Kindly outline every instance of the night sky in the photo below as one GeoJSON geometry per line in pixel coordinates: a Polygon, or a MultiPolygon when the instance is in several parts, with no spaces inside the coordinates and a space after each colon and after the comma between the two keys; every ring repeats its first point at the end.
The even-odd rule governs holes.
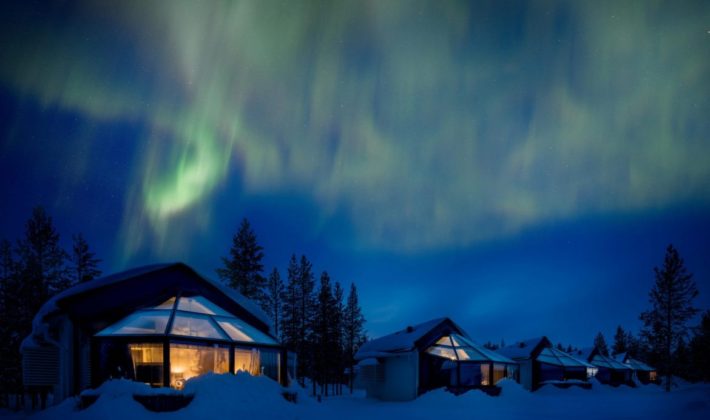
{"type": "Polygon", "coordinates": [[[0,238],[18,239],[34,205],[43,205],[50,212],[67,248],[72,233],[82,232],[102,260],[106,274],[142,264],[181,260],[212,276],[243,216],[250,220],[266,252],[265,267],[285,269],[290,253],[307,254],[318,273],[326,268],[335,281],[357,283],[370,335],[375,337],[430,318],[449,315],[480,342],[521,339],[546,334],[554,341],[589,346],[598,330],[610,339],[618,323],[637,332],[653,279],[653,266],[661,264],[667,243],[676,245],[699,284],[698,306],[710,309],[710,2],[658,1],[308,1],[140,1],[108,2],[1,2],[0,18],[0,238]]]}

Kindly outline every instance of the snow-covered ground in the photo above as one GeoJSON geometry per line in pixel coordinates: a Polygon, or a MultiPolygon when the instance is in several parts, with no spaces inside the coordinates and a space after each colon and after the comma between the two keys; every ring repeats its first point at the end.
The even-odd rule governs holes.
{"type": "Polygon", "coordinates": [[[147,394],[155,391],[144,385],[125,381],[110,381],[96,391],[102,395],[94,404],[83,410],[76,409],[76,400],[68,400],[59,405],[33,415],[31,419],[119,419],[123,420],[221,418],[285,419],[373,419],[386,418],[399,420],[410,419],[455,418],[496,418],[595,419],[619,418],[628,419],[668,418],[685,419],[710,419],[710,384],[682,385],[670,393],[657,386],[626,387],[612,388],[595,383],[592,390],[544,388],[535,393],[529,393],[513,382],[503,380],[501,397],[491,397],[479,391],[473,391],[457,397],[442,390],[429,392],[414,401],[401,403],[383,402],[365,398],[362,394],[326,398],[320,404],[300,390],[297,404],[287,402],[281,395],[282,389],[276,382],[264,377],[252,377],[247,374],[229,375],[210,374],[187,381],[185,392],[194,395],[194,399],[186,408],[170,413],[152,413],[131,398],[134,393],[147,394]]]}

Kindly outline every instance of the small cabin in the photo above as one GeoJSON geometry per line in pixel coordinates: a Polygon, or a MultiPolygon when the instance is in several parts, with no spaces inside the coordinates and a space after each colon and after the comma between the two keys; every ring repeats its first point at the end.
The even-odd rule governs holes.
{"type": "Polygon", "coordinates": [[[382,400],[399,401],[411,400],[430,390],[443,387],[457,394],[470,389],[479,388],[495,394],[497,382],[506,377],[513,378],[517,373],[517,364],[512,360],[477,344],[456,324],[448,318],[439,318],[406,328],[397,332],[365,343],[354,356],[359,362],[357,368],[356,385],[366,390],[368,396],[382,400]]]}
{"type": "Polygon", "coordinates": [[[52,394],[55,403],[88,388],[95,387],[110,378],[126,378],[158,387],[182,388],[187,379],[209,372],[223,373],[245,371],[253,375],[265,375],[285,385],[293,374],[295,363],[270,330],[270,320],[256,304],[235,291],[200,274],[185,264],[177,263],[141,267],[79,284],[56,295],[44,304],[34,319],[32,332],[21,345],[24,386],[29,390],[43,395],[52,394]]]}
{"type": "Polygon", "coordinates": [[[607,385],[616,386],[623,384],[632,385],[631,377],[633,369],[609,356],[605,356],[599,351],[597,347],[589,347],[575,352],[574,355],[594,366],[597,370],[594,376],[599,382],[607,385]]]}
{"type": "Polygon", "coordinates": [[[635,378],[639,382],[643,384],[658,383],[658,379],[657,370],[643,362],[629,356],[628,352],[624,352],[615,356],[615,359],[628,367],[632,370],[632,378],[635,378]]]}
{"type": "Polygon", "coordinates": [[[554,347],[547,337],[544,336],[523,341],[498,349],[499,353],[512,359],[519,363],[519,375],[516,379],[526,389],[534,391],[547,384],[563,387],[574,385],[583,385],[593,373],[594,367],[590,364],[554,347]]]}

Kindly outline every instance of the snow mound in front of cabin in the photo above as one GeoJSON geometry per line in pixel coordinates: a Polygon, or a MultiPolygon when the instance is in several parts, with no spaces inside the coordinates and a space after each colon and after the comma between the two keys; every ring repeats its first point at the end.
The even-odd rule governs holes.
{"type": "Polygon", "coordinates": [[[178,391],[168,388],[152,388],[145,384],[123,379],[107,381],[98,388],[82,392],[83,396],[99,395],[95,403],[82,410],[78,409],[79,398],[70,398],[56,406],[38,413],[35,418],[42,419],[69,418],[75,419],[140,420],[160,417],[174,419],[187,419],[217,417],[224,418],[292,418],[298,406],[285,400],[282,394],[284,390],[278,383],[264,376],[254,377],[246,373],[241,372],[235,375],[211,373],[192,378],[186,382],[184,391],[178,391]],[[187,407],[170,413],[153,413],[133,399],[133,395],[166,395],[164,394],[192,395],[193,399],[187,407]]]}
{"type": "Polygon", "coordinates": [[[258,418],[273,412],[287,413],[294,407],[294,403],[289,403],[283,396],[284,389],[275,381],[265,376],[253,376],[245,372],[239,372],[235,375],[210,373],[190,379],[185,384],[185,393],[194,395],[193,401],[179,413],[185,412],[187,418],[198,418],[214,411],[216,405],[219,405],[219,415],[225,418],[258,418]]]}

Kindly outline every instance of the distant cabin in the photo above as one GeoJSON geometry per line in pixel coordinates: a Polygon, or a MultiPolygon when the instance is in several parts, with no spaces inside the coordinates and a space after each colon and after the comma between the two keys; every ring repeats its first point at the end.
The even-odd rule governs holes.
{"type": "Polygon", "coordinates": [[[518,382],[526,389],[534,391],[545,385],[554,385],[560,387],[575,385],[589,386],[579,383],[586,382],[594,373],[594,366],[554,347],[547,337],[544,336],[523,341],[498,349],[499,353],[514,360],[520,364],[518,382]]]}
{"type": "Polygon", "coordinates": [[[643,362],[633,358],[626,352],[614,356],[614,358],[628,367],[632,370],[632,378],[635,378],[639,382],[643,384],[658,383],[658,379],[657,370],[643,362]]]}
{"type": "Polygon", "coordinates": [[[575,352],[574,355],[593,365],[597,370],[595,377],[599,382],[607,385],[616,386],[623,384],[631,385],[632,369],[621,362],[616,360],[612,357],[603,355],[596,347],[589,347],[575,352]]]}
{"type": "Polygon", "coordinates": [[[182,263],[140,267],[77,285],[58,294],[44,304],[34,319],[32,333],[22,343],[23,382],[28,390],[53,394],[55,403],[90,387],[96,387],[109,378],[126,378],[158,387],[182,388],[187,379],[209,372],[220,373],[246,371],[253,375],[265,375],[283,384],[294,375],[295,360],[277,340],[270,329],[270,320],[253,302],[231,289],[204,276],[182,263]]]}
{"type": "Polygon", "coordinates": [[[397,332],[365,343],[356,354],[355,358],[358,363],[356,377],[357,386],[366,390],[367,396],[383,400],[398,401],[411,400],[430,390],[445,387],[456,394],[472,388],[494,389],[497,382],[506,377],[513,378],[517,373],[517,364],[512,360],[477,344],[456,324],[448,318],[439,318],[406,328],[397,332]]]}

